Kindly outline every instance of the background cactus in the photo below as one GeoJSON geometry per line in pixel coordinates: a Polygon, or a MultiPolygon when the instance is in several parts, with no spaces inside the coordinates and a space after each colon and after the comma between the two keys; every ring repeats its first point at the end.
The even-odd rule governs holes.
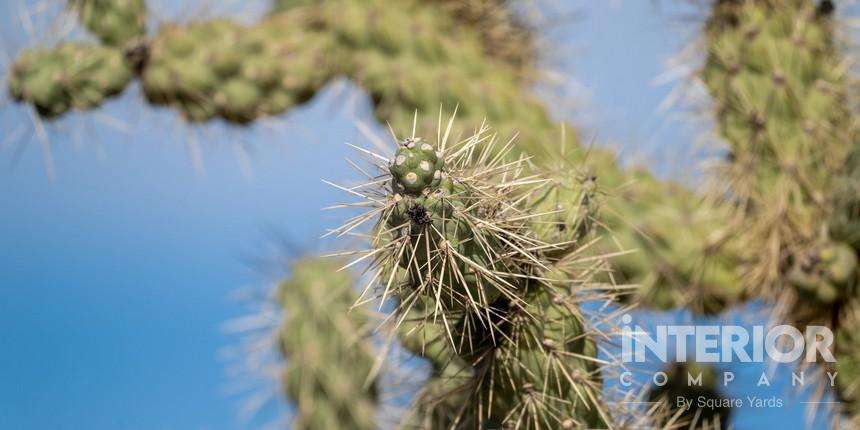
{"type": "Polygon", "coordinates": [[[9,80],[9,91],[14,99],[31,103],[42,116],[54,117],[62,114],[73,108],[87,109],[100,105],[105,98],[119,93],[127,86],[131,78],[131,73],[120,51],[111,48],[80,43],[66,43],[52,49],[36,50],[29,51],[20,57],[12,68],[9,80]]]}
{"type": "Polygon", "coordinates": [[[89,31],[98,37],[101,42],[109,46],[122,47],[137,38],[145,36],[146,32],[147,12],[144,0],[70,0],[69,4],[77,13],[81,24],[89,31]]]}
{"type": "Polygon", "coordinates": [[[376,355],[369,338],[370,318],[361,308],[350,311],[357,297],[352,289],[353,279],[332,260],[307,258],[292,263],[290,277],[278,286],[278,299],[285,317],[278,332],[280,350],[287,362],[282,376],[284,391],[295,404],[292,429],[331,429],[335,428],[366,429],[378,429],[376,417],[378,394],[376,384],[371,374],[376,355]]]}
{"type": "MultiPolygon", "coordinates": [[[[743,284],[753,295],[762,295],[780,303],[783,314],[779,318],[798,324],[827,325],[837,331],[837,357],[841,372],[838,384],[852,384],[856,357],[853,335],[842,331],[851,330],[856,299],[857,247],[851,232],[857,216],[847,190],[856,187],[857,126],[848,106],[846,64],[833,37],[832,3],[794,0],[716,1],[704,31],[710,52],[701,76],[713,96],[719,133],[728,145],[728,153],[719,168],[717,194],[728,195],[725,205],[732,214],[729,235],[736,241],[743,284]]],[[[850,410],[854,410],[852,389],[839,388],[850,410]]]]}

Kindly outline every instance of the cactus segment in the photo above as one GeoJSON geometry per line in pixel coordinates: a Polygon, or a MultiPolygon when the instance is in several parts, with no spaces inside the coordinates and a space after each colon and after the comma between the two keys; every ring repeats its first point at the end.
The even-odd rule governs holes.
{"type": "MultiPolygon", "coordinates": [[[[526,71],[531,67],[535,57],[535,42],[531,30],[510,7],[507,0],[424,0],[428,5],[451,17],[461,27],[474,29],[479,35],[483,47],[484,55],[500,59],[518,69],[526,71]]],[[[274,13],[284,12],[290,9],[310,5],[314,1],[304,0],[274,0],[274,13]]],[[[444,56],[443,50],[433,44],[430,38],[425,38],[420,41],[422,45],[419,51],[431,56],[435,55],[444,56]]],[[[426,29],[418,27],[411,30],[426,36],[426,29]]],[[[403,38],[402,33],[391,39],[403,38]]]]}
{"type": "Polygon", "coordinates": [[[715,102],[718,130],[730,150],[718,169],[716,194],[723,197],[730,211],[728,234],[737,245],[742,284],[751,293],[778,303],[784,314],[776,316],[801,327],[806,324],[827,325],[836,331],[837,366],[840,373],[835,383],[849,413],[858,413],[852,386],[859,341],[856,337],[857,262],[859,213],[855,202],[858,188],[857,165],[860,155],[857,126],[849,103],[847,69],[834,36],[832,15],[833,3],[798,0],[715,1],[713,12],[704,30],[710,51],[701,75],[715,102]]]}
{"type": "Polygon", "coordinates": [[[85,28],[98,37],[101,42],[106,45],[119,48],[134,40],[146,36],[147,9],[144,0],[69,0],[69,4],[77,13],[80,21],[85,28]]]}
{"type": "Polygon", "coordinates": [[[301,38],[296,34],[282,30],[282,25],[293,25],[275,16],[249,28],[223,19],[194,23],[186,27],[165,26],[155,36],[151,43],[148,64],[142,74],[144,94],[153,103],[175,105],[189,121],[200,122],[220,117],[235,123],[246,124],[262,116],[279,114],[315,91],[337,71],[324,57],[329,50],[322,44],[324,39],[311,32],[301,38]],[[325,75],[319,73],[326,70],[325,75]]]}
{"type": "MultiPolygon", "coordinates": [[[[826,223],[836,215],[834,191],[849,172],[856,132],[847,109],[844,72],[832,38],[828,16],[822,16],[811,1],[789,0],[773,1],[718,1],[705,29],[711,49],[702,76],[716,102],[719,131],[728,143],[730,152],[721,169],[721,174],[731,196],[729,203],[736,215],[737,236],[747,254],[741,256],[747,275],[745,281],[755,292],[767,293],[777,291],[790,271],[795,279],[803,277],[801,266],[807,266],[819,243],[828,242],[826,223]]],[[[808,284],[803,281],[790,283],[800,286],[808,284]]]]}
{"type": "Polygon", "coordinates": [[[28,50],[18,58],[12,67],[9,82],[10,95],[17,100],[30,102],[42,116],[51,118],[59,116],[71,109],[88,109],[99,105],[106,98],[120,93],[128,84],[131,78],[131,73],[124,60],[121,51],[106,47],[76,43],[66,43],[51,49],[40,49],[28,50]]]}
{"type": "Polygon", "coordinates": [[[367,381],[375,362],[374,351],[369,340],[369,318],[360,308],[350,311],[357,297],[352,288],[352,278],[344,271],[339,271],[333,260],[307,258],[293,263],[291,276],[278,287],[278,300],[282,307],[285,317],[277,334],[281,352],[288,363],[281,377],[286,394],[296,405],[292,428],[310,430],[344,428],[363,430],[376,430],[377,389],[375,381],[368,385],[367,381]]]}

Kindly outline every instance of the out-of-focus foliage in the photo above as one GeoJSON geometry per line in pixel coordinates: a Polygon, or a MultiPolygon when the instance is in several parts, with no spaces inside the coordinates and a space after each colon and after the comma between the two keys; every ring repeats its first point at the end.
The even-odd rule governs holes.
{"type": "Polygon", "coordinates": [[[369,339],[369,317],[359,309],[350,311],[357,297],[352,288],[353,278],[345,271],[339,271],[334,260],[306,258],[293,263],[290,277],[278,286],[278,299],[285,317],[278,332],[280,350],[287,362],[282,377],[284,390],[295,405],[292,428],[312,430],[346,428],[360,430],[376,430],[377,384],[370,377],[375,358],[375,352],[369,339]]]}
{"type": "MultiPolygon", "coordinates": [[[[602,250],[635,249],[645,256],[620,259],[615,281],[622,283],[646,282],[646,295],[633,299],[657,307],[691,306],[699,312],[718,312],[735,297],[728,282],[732,271],[720,265],[729,257],[710,258],[712,247],[702,242],[682,246],[643,236],[641,232],[657,232],[679,218],[710,219],[715,214],[687,203],[691,194],[679,186],[669,190],[645,171],[622,172],[611,153],[601,149],[580,147],[575,133],[568,133],[570,141],[562,142],[561,128],[529,88],[541,76],[537,63],[538,52],[533,31],[517,17],[508,1],[492,0],[396,0],[332,0],[320,2],[286,0],[277,2],[272,12],[256,24],[243,25],[226,20],[197,21],[187,25],[164,24],[148,41],[124,48],[141,78],[147,100],[175,107],[190,121],[204,121],[219,117],[242,125],[263,116],[276,115],[313,97],[320,88],[336,76],[347,76],[368,91],[374,104],[376,117],[400,130],[409,130],[414,112],[437,112],[441,106],[458,106],[457,125],[465,129],[489,120],[503,137],[518,134],[517,147],[534,157],[534,164],[551,171],[561,191],[575,183],[596,182],[599,194],[612,194],[598,224],[608,230],[607,240],[594,247],[602,250]],[[641,216],[657,207],[664,216],[641,216]],[[695,280],[693,287],[682,286],[680,280],[695,280]],[[642,264],[657,259],[661,264],[642,264]]],[[[703,238],[703,226],[684,226],[684,236],[703,238]]],[[[558,206],[568,205],[567,195],[554,196],[558,206]]],[[[421,125],[427,130],[435,126],[431,120],[421,125]]],[[[120,10],[136,9],[125,4],[120,10]]]]}
{"type": "Polygon", "coordinates": [[[743,285],[753,296],[764,296],[780,303],[782,318],[799,325],[822,324],[837,330],[838,388],[850,411],[856,410],[853,382],[859,356],[856,335],[858,225],[857,196],[858,129],[847,99],[848,66],[833,37],[833,3],[798,0],[715,1],[712,15],[704,28],[710,52],[701,76],[714,98],[718,128],[730,151],[719,169],[717,193],[726,197],[726,209],[731,212],[728,231],[738,253],[743,285]]]}
{"type": "Polygon", "coordinates": [[[40,114],[47,117],[54,117],[62,114],[73,108],[80,109],[87,109],[100,105],[106,97],[120,93],[130,83],[131,73],[120,51],[107,47],[78,43],[65,43],[53,49],[41,49],[27,51],[19,57],[10,72],[9,91],[14,99],[31,102],[40,114]]]}

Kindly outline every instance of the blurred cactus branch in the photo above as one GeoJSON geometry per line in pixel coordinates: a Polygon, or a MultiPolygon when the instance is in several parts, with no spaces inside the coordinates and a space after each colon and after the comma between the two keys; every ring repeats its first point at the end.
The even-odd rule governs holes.
{"type": "Polygon", "coordinates": [[[729,149],[717,172],[715,194],[725,197],[730,245],[735,244],[742,284],[752,297],[763,297],[777,304],[778,318],[803,327],[807,324],[826,325],[837,331],[837,363],[824,364],[830,370],[838,370],[838,391],[849,413],[857,414],[855,390],[860,347],[857,331],[857,260],[860,214],[857,210],[858,170],[858,128],[848,100],[848,64],[834,36],[833,2],[798,0],[724,0],[714,2],[712,14],[704,29],[709,52],[701,76],[713,98],[718,131],[729,149]]]}
{"type": "Polygon", "coordinates": [[[291,428],[312,430],[344,428],[363,430],[377,429],[376,416],[379,400],[377,381],[370,378],[376,354],[369,336],[372,329],[370,317],[363,308],[351,309],[357,297],[352,288],[354,279],[345,271],[339,271],[335,259],[305,258],[292,263],[290,277],[278,286],[278,300],[283,309],[284,319],[277,334],[281,352],[287,363],[282,375],[283,386],[287,397],[296,405],[291,428]]]}

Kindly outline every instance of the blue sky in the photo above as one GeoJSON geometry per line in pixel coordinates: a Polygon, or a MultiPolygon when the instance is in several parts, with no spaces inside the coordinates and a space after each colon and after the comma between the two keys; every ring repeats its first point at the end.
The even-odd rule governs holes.
{"type": "MultiPolygon", "coordinates": [[[[242,315],[248,308],[229,297],[240,287],[264,289],[283,273],[284,238],[298,250],[316,251],[328,247],[318,239],[325,228],[337,225],[339,215],[319,210],[344,196],[319,180],[350,178],[344,158],[349,152],[343,142],[367,143],[354,121],[370,121],[366,97],[351,85],[338,83],[308,105],[276,120],[242,130],[215,124],[188,130],[169,109],[153,109],[142,103],[136,85],[96,112],[69,115],[46,129],[52,143],[53,179],[49,178],[39,142],[27,126],[29,109],[15,105],[0,106],[0,122],[4,137],[23,129],[24,137],[0,148],[0,361],[0,429],[239,429],[260,424],[239,419],[241,401],[273,387],[262,384],[236,394],[224,350],[239,340],[223,331],[224,322],[242,315]],[[19,153],[16,142],[26,143],[19,153]]],[[[672,166],[690,167],[691,144],[707,131],[707,126],[686,119],[686,110],[658,111],[672,85],[654,86],[654,79],[664,71],[664,61],[690,40],[695,30],[673,2],[629,1],[617,2],[578,2],[578,17],[548,32],[562,47],[551,60],[566,81],[575,110],[556,105],[559,117],[572,118],[601,143],[621,147],[626,160],[654,159],[662,176],[674,174],[672,166]]],[[[758,428],[764,422],[787,428],[802,428],[798,412],[782,410],[766,415],[751,411],[739,413],[738,428],[758,428]]],[[[15,12],[20,3],[10,2],[0,17],[4,41],[13,55],[28,40],[15,12]]],[[[264,415],[278,415],[278,406],[264,409],[264,415]]]]}

